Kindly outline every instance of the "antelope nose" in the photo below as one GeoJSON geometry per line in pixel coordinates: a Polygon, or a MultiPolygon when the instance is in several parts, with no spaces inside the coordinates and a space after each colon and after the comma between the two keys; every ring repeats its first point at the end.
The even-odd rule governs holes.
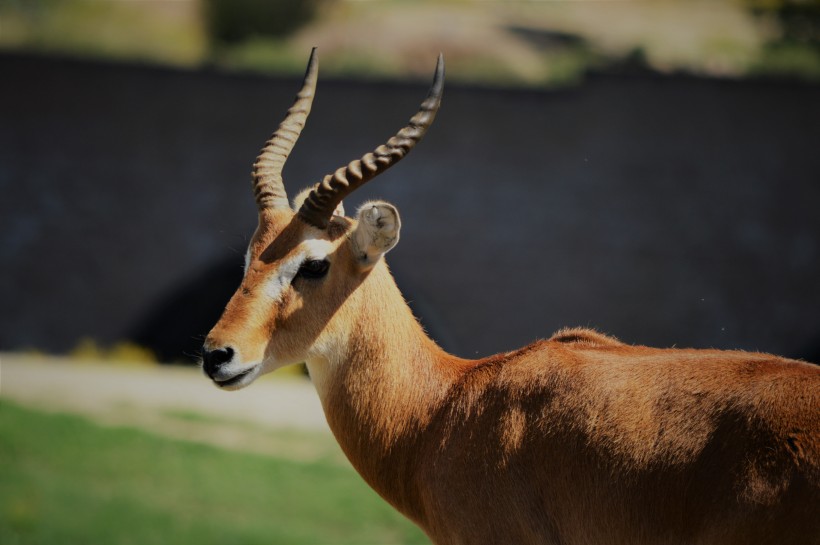
{"type": "Polygon", "coordinates": [[[203,369],[208,376],[213,377],[222,365],[231,361],[235,351],[230,347],[224,347],[211,350],[207,350],[203,348],[203,369]]]}

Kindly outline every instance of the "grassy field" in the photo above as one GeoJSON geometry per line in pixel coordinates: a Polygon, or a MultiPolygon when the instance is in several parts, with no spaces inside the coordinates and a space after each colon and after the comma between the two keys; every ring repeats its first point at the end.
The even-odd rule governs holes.
{"type": "Polygon", "coordinates": [[[423,534],[373,493],[351,469],[327,462],[302,463],[226,450],[200,444],[158,437],[146,432],[125,428],[105,428],[77,416],[41,413],[0,401],[0,543],[6,545],[29,544],[199,544],[368,544],[428,543],[423,534]]]}

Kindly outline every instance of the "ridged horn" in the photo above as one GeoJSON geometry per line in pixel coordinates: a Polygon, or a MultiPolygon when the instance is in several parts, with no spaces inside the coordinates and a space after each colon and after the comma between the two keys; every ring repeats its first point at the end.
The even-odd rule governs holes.
{"type": "Polygon", "coordinates": [[[439,54],[438,60],[432,85],[418,112],[411,118],[407,126],[403,128],[384,145],[328,175],[310,193],[300,208],[298,214],[303,221],[321,229],[325,229],[337,205],[350,193],[383,172],[406,156],[421,139],[431,125],[440,106],[444,81],[444,64],[443,55],[439,54]]]}
{"type": "Polygon", "coordinates": [[[284,119],[262,149],[253,166],[252,180],[255,199],[259,210],[282,208],[290,208],[282,177],[283,167],[301,133],[311,109],[316,87],[318,68],[317,48],[313,47],[302,86],[284,119]]]}

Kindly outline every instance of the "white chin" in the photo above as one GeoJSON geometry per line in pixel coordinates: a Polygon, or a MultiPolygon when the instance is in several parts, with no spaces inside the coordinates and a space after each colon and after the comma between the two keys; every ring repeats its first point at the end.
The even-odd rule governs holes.
{"type": "Polygon", "coordinates": [[[239,390],[249,385],[259,376],[261,367],[260,365],[255,365],[231,377],[224,380],[213,380],[214,384],[221,389],[231,391],[239,390]]]}

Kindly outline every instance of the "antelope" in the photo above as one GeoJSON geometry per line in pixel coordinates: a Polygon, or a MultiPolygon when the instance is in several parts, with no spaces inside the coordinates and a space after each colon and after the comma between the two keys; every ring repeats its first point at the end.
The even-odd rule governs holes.
{"type": "Polygon", "coordinates": [[[426,335],[396,286],[383,256],[398,243],[401,223],[397,208],[383,200],[364,203],[353,218],[345,216],[342,199],[402,159],[424,137],[440,106],[444,76],[443,57],[439,56],[432,87],[410,122],[383,145],[335,171],[299,194],[290,207],[281,172],[310,112],[319,66],[314,48],[301,89],[283,121],[264,146],[253,167],[252,179],[259,220],[247,250],[244,278],[203,345],[203,370],[224,391],[245,388],[264,372],[305,361],[333,434],[355,469],[380,496],[424,530],[434,544],[739,544],[820,544],[820,367],[759,352],[655,348],[631,345],[589,329],[566,329],[518,350],[472,361],[448,354],[426,335]]]}

